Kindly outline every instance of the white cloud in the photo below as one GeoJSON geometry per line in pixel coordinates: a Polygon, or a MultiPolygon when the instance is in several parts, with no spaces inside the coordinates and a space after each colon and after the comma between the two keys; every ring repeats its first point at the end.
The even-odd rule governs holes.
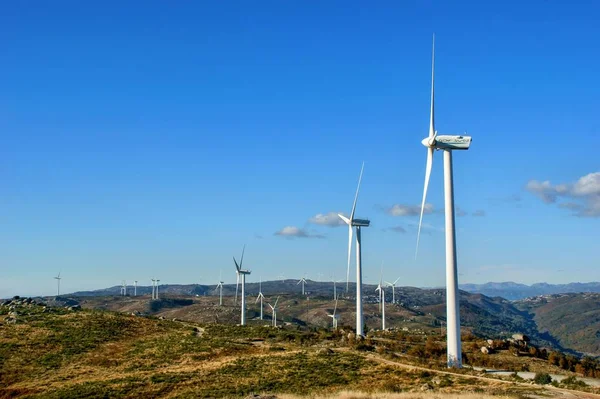
{"type": "MultiPolygon", "coordinates": [[[[419,216],[421,211],[420,205],[410,205],[396,204],[386,210],[387,213],[393,216],[419,216]]],[[[429,214],[433,213],[433,204],[426,203],[423,209],[423,214],[429,214]]]]}
{"type": "Polygon", "coordinates": [[[309,232],[304,229],[294,226],[287,226],[274,233],[274,235],[280,236],[288,238],[325,238],[325,236],[320,234],[314,234],[309,232]]]}
{"type": "Polygon", "coordinates": [[[309,222],[313,224],[324,225],[324,226],[333,227],[343,226],[347,224],[340,218],[336,212],[330,212],[324,215],[320,213],[310,218],[309,217],[309,222]]]}
{"type": "Polygon", "coordinates": [[[557,204],[561,208],[573,210],[575,216],[586,217],[600,217],[600,172],[594,172],[580,178],[573,183],[554,185],[547,181],[540,182],[536,180],[532,180],[527,183],[526,189],[548,204],[556,203],[561,197],[571,200],[557,204]]]}
{"type": "Polygon", "coordinates": [[[473,212],[472,216],[479,217],[481,217],[486,216],[486,212],[483,210],[475,210],[477,211],[473,212]]]}

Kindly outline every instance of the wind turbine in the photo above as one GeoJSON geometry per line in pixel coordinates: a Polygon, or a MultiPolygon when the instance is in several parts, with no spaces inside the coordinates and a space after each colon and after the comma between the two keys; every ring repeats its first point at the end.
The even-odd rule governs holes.
{"type": "Polygon", "coordinates": [[[156,284],[155,299],[157,299],[158,301],[159,297],[159,285],[160,279],[156,279],[155,282],[156,284]]]}
{"type": "Polygon", "coordinates": [[[60,296],[60,282],[61,278],[60,276],[61,272],[59,271],[58,275],[53,278],[57,280],[57,296],[60,296]]]}
{"type": "Polygon", "coordinates": [[[156,280],[153,278],[151,278],[152,284],[152,290],[151,299],[154,300],[155,298],[155,286],[156,280]]]}
{"type": "Polygon", "coordinates": [[[332,326],[334,330],[337,330],[338,324],[339,316],[340,315],[336,314],[338,300],[336,298],[335,303],[334,310],[332,314],[328,314],[328,316],[332,318],[332,326]]]}
{"type": "Polygon", "coordinates": [[[356,282],[356,334],[360,336],[364,336],[362,300],[362,279],[361,256],[361,227],[367,227],[370,225],[370,221],[366,219],[356,219],[354,218],[358,195],[364,167],[364,162],[363,162],[360,173],[359,180],[351,213],[350,218],[345,217],[341,214],[337,214],[349,227],[348,254],[347,282],[346,289],[348,292],[349,280],[350,257],[352,245],[353,231],[353,227],[356,227],[356,271],[357,275],[356,282]]]}
{"type": "Polygon", "coordinates": [[[262,279],[260,279],[259,286],[259,293],[255,302],[256,304],[260,299],[260,320],[263,320],[263,302],[264,296],[262,292],[262,279]]]}
{"type": "Polygon", "coordinates": [[[390,287],[392,287],[392,295],[393,293],[392,303],[395,303],[395,285],[398,281],[401,278],[399,277],[393,282],[384,282],[390,287]]]}
{"type": "Polygon", "coordinates": [[[337,300],[338,298],[337,292],[337,288],[336,284],[340,282],[343,282],[343,280],[334,280],[333,283],[334,287],[333,292],[334,290],[334,298],[332,299],[337,300]]]}
{"type": "Polygon", "coordinates": [[[122,280],[121,294],[122,296],[126,296],[126,289],[127,285],[126,284],[126,280],[122,280]]]}
{"type": "Polygon", "coordinates": [[[277,298],[274,305],[270,305],[272,304],[268,303],[269,306],[272,310],[272,325],[273,327],[277,327],[277,306],[279,298],[278,296],[277,298]]]}
{"type": "Polygon", "coordinates": [[[137,296],[137,282],[139,281],[135,280],[134,281],[134,296],[137,296]]]}
{"type": "Polygon", "coordinates": [[[382,313],[382,331],[385,331],[386,328],[385,323],[385,293],[381,280],[380,281],[375,291],[379,291],[380,297],[380,309],[382,313]]]}
{"type": "Polygon", "coordinates": [[[444,154],[444,176],[445,210],[446,258],[446,289],[447,311],[447,367],[462,367],[460,331],[459,296],[458,283],[457,260],[456,253],[453,178],[452,150],[469,150],[472,138],[468,136],[438,136],[434,123],[434,50],[435,38],[434,36],[432,50],[432,69],[431,92],[430,121],[429,136],[421,141],[427,149],[427,156],[424,186],[421,208],[415,257],[417,256],[425,203],[432,166],[434,150],[442,150],[444,154]]]}
{"type": "Polygon", "coordinates": [[[219,280],[219,281],[215,289],[215,292],[218,288],[219,290],[219,306],[222,306],[222,294],[223,282],[221,276],[219,280]]]}
{"type": "MultiPolygon", "coordinates": [[[[238,278],[241,276],[242,285],[241,292],[241,325],[246,325],[245,308],[245,276],[251,273],[249,270],[243,270],[242,268],[245,249],[245,245],[244,245],[239,266],[234,256],[233,259],[236,267],[236,271],[238,278]]],[[[237,294],[237,287],[236,292],[237,294]]]]}
{"type": "Polygon", "coordinates": [[[302,295],[305,295],[305,286],[306,280],[304,277],[302,278],[298,281],[297,285],[302,284],[302,295]]]}

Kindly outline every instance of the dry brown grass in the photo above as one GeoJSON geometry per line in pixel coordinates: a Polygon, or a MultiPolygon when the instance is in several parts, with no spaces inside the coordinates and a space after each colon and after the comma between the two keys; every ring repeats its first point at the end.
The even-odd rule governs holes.
{"type": "Polygon", "coordinates": [[[301,396],[282,394],[277,397],[281,399],[367,399],[514,399],[520,397],[517,395],[490,395],[479,393],[411,393],[407,392],[403,393],[367,393],[355,391],[343,391],[330,395],[301,396]]]}

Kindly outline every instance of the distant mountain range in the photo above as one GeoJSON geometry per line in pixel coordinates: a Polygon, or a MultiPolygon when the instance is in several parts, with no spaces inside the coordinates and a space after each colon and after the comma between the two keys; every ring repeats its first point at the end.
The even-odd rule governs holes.
{"type": "Polygon", "coordinates": [[[490,297],[501,297],[510,300],[516,300],[543,295],[590,292],[600,293],[600,282],[579,283],[557,284],[539,283],[528,285],[512,282],[490,282],[483,284],[463,284],[459,285],[459,289],[473,293],[480,293],[490,297]]]}

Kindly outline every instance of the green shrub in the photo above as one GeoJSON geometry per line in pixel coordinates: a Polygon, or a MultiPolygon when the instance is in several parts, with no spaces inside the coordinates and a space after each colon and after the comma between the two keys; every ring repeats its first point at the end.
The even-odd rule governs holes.
{"type": "Polygon", "coordinates": [[[534,378],[533,381],[537,384],[542,385],[549,384],[553,381],[552,380],[551,376],[547,373],[539,372],[537,373],[536,373],[534,378]]]}

